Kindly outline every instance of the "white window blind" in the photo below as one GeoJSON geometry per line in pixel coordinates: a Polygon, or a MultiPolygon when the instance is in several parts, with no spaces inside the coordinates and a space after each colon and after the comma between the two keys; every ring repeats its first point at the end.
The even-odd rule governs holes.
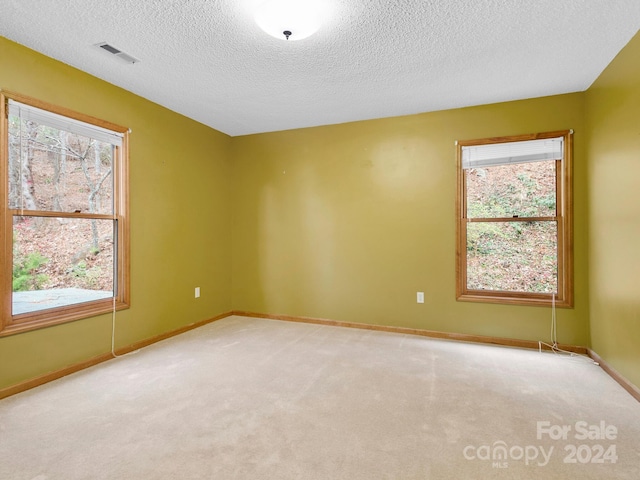
{"type": "Polygon", "coordinates": [[[111,144],[118,147],[122,147],[123,134],[91,124],[60,115],[9,99],[9,115],[21,118],[21,119],[34,122],[40,125],[44,125],[75,134],[111,144]]]}
{"type": "Polygon", "coordinates": [[[563,137],[556,138],[522,141],[470,146],[462,146],[462,169],[489,167],[510,164],[515,164],[549,160],[562,160],[564,152],[563,143],[563,137]]]}

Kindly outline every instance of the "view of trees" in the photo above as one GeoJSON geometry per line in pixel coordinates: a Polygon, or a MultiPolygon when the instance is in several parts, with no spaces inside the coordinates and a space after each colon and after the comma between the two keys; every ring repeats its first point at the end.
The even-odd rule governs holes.
{"type": "Polygon", "coordinates": [[[13,290],[17,291],[73,287],[109,291],[113,289],[113,220],[92,218],[91,214],[113,214],[113,146],[109,144],[10,115],[9,121],[9,208],[19,211],[13,221],[13,290]]]}
{"type": "MultiPolygon", "coordinates": [[[[469,289],[513,291],[533,293],[554,293],[557,288],[557,224],[553,221],[533,221],[521,222],[493,221],[489,222],[468,222],[467,227],[467,285],[469,289]]],[[[556,176],[555,161],[541,161],[529,163],[506,165],[466,170],[467,198],[467,218],[503,219],[516,217],[554,217],[556,213],[556,176]]]]}

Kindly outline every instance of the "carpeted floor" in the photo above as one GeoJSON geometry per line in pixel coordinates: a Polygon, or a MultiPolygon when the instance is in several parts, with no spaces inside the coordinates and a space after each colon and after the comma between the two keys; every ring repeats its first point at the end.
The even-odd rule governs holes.
{"type": "Polygon", "coordinates": [[[640,479],[640,404],[602,371],[585,360],[510,348],[449,342],[399,334],[238,317],[231,317],[0,402],[0,480],[275,479],[386,480],[443,479],[640,479]]]}

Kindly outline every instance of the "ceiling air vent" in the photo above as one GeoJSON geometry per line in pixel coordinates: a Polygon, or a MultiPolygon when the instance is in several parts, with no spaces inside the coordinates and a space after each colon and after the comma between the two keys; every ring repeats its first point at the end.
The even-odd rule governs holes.
{"type": "Polygon", "coordinates": [[[131,64],[138,63],[139,60],[123,52],[117,48],[105,42],[100,43],[93,45],[98,47],[104,51],[116,57],[120,60],[126,63],[131,64]]]}

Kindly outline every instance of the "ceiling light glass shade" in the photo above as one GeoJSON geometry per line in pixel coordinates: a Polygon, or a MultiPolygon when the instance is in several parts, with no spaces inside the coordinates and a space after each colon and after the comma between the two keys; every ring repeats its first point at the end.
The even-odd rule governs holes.
{"type": "Polygon", "coordinates": [[[321,12],[316,2],[312,0],[267,0],[255,10],[254,18],[259,27],[270,35],[283,40],[287,40],[287,35],[283,32],[290,32],[288,40],[300,40],[308,37],[317,31],[321,24],[321,12]]]}

